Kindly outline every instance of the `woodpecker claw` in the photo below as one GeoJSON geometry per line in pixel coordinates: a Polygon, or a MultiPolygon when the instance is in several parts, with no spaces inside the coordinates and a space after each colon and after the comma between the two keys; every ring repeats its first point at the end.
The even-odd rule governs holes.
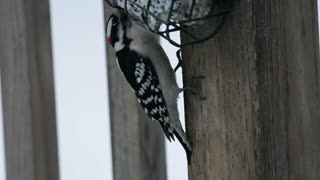
{"type": "Polygon", "coordinates": [[[176,52],[177,60],[178,58],[178,63],[174,69],[174,73],[175,72],[181,67],[182,67],[182,62],[181,53],[181,49],[180,49],[176,52]]]}
{"type": "Polygon", "coordinates": [[[175,72],[181,67],[181,62],[180,60],[174,69],[174,73],[175,72]]]}
{"type": "Polygon", "coordinates": [[[180,94],[183,91],[190,91],[191,94],[196,95],[198,94],[199,96],[200,95],[200,100],[201,100],[201,101],[206,99],[208,97],[204,96],[201,96],[200,94],[201,94],[199,91],[200,90],[196,88],[199,87],[200,81],[206,78],[203,76],[192,76],[191,81],[191,86],[183,88],[180,89],[180,94]]]}

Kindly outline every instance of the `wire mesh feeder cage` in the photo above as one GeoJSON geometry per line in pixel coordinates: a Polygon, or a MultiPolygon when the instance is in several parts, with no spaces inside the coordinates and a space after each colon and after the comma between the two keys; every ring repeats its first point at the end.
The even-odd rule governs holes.
{"type": "Polygon", "coordinates": [[[223,24],[228,11],[226,4],[226,0],[104,0],[112,7],[117,8],[125,12],[133,18],[141,21],[153,32],[158,34],[175,46],[180,48],[184,46],[203,42],[209,39],[215,35],[223,24]],[[191,40],[182,44],[173,40],[170,35],[172,32],[180,31],[189,36],[191,40]],[[202,26],[206,20],[214,17],[215,21],[209,26],[214,26],[214,28],[210,28],[210,32],[203,30],[202,26]],[[161,25],[165,26],[164,30],[160,30],[161,25]]]}

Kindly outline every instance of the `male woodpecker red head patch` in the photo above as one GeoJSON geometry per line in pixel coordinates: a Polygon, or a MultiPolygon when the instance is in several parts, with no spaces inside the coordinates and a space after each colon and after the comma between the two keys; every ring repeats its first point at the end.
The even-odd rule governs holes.
{"type": "Polygon", "coordinates": [[[118,28],[120,27],[118,27],[120,23],[120,18],[114,14],[112,14],[109,18],[107,24],[107,38],[109,43],[110,43],[113,47],[115,43],[119,40],[118,33],[118,28]]]}

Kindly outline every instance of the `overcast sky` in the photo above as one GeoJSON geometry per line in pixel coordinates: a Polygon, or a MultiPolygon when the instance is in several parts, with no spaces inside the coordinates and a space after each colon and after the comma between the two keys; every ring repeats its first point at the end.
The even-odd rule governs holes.
{"type": "MultiPolygon", "coordinates": [[[[61,180],[112,180],[110,139],[109,128],[109,119],[107,89],[106,79],[105,44],[103,28],[102,0],[51,0],[51,6],[53,37],[54,58],[56,97],[59,143],[60,172],[61,180]]],[[[168,180],[182,180],[187,179],[187,170],[184,151],[178,143],[169,143],[166,140],[167,156],[168,180]]],[[[0,180],[5,180],[3,136],[2,107],[0,102],[0,180]]],[[[175,50],[164,42],[163,43],[171,59],[175,60],[175,50]]],[[[184,120],[183,107],[180,102],[181,119],[184,120]]],[[[180,75],[177,79],[181,79],[180,75]]]]}

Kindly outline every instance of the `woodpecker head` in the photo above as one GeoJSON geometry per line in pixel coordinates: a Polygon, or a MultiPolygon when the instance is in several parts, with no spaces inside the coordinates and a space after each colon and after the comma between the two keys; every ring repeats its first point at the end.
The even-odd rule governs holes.
{"type": "Polygon", "coordinates": [[[115,48],[123,43],[123,41],[125,34],[126,28],[128,27],[129,17],[124,13],[113,13],[109,18],[107,22],[107,34],[108,42],[115,48]]]}

